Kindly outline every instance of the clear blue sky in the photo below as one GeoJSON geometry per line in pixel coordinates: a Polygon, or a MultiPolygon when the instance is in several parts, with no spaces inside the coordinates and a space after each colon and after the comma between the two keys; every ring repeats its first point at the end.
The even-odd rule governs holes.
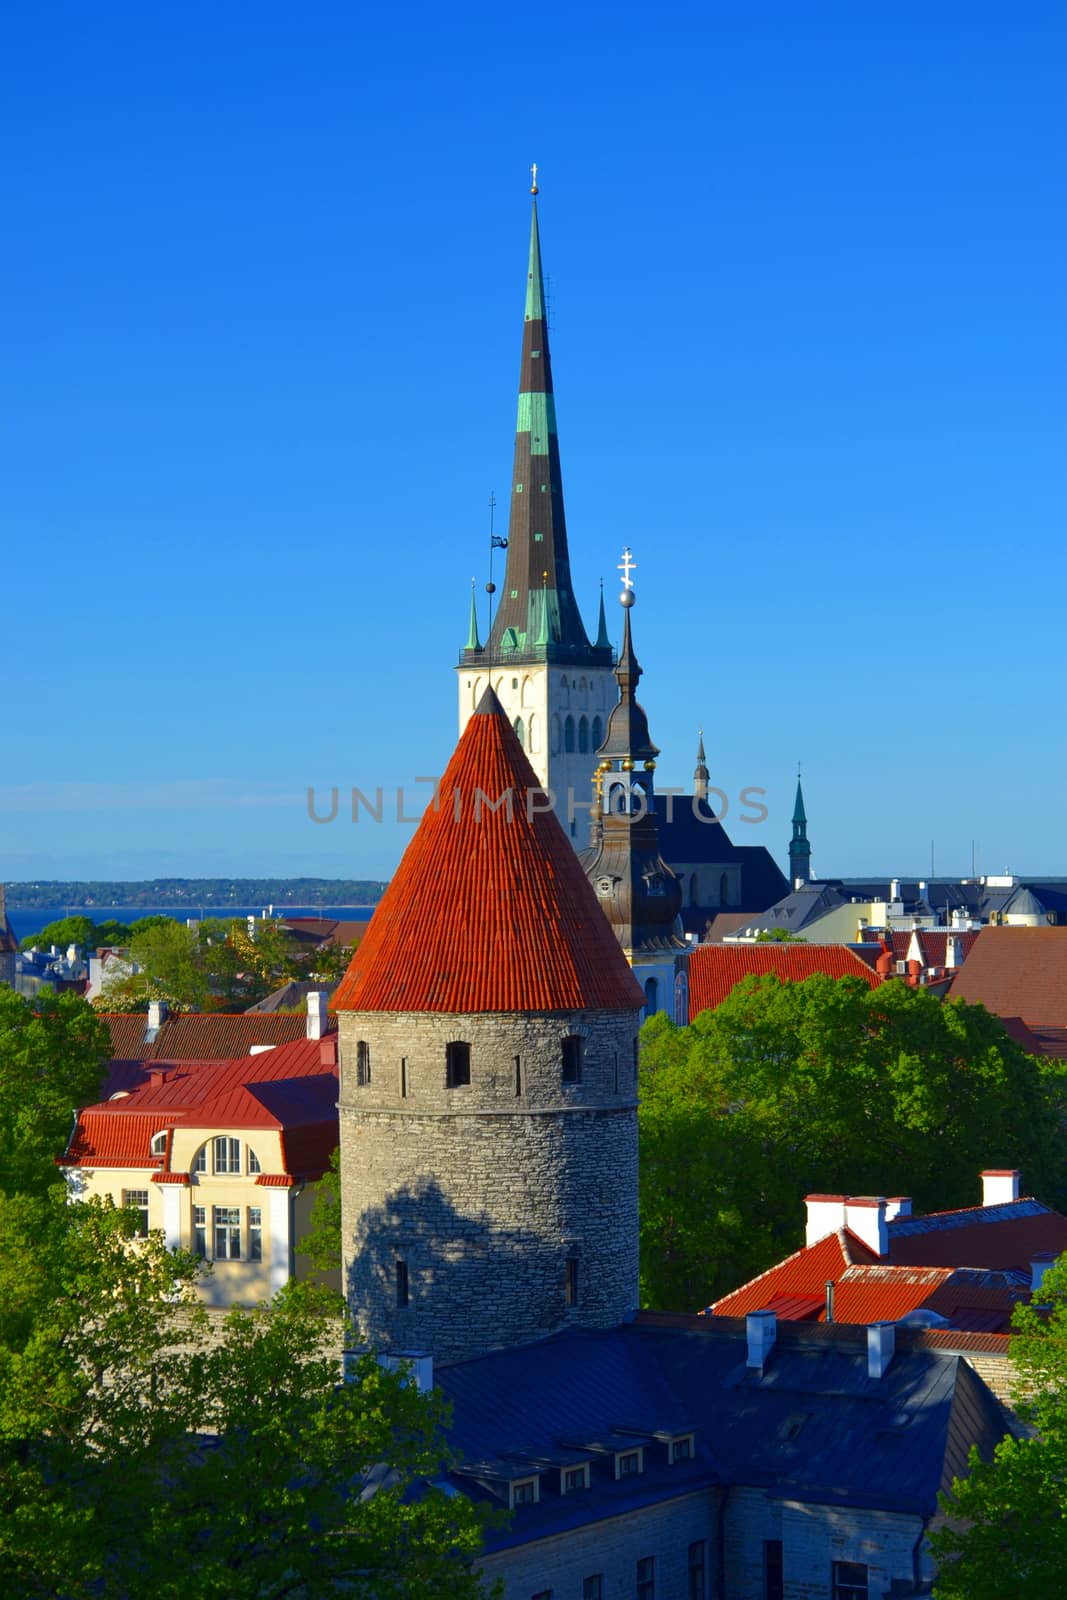
{"type": "Polygon", "coordinates": [[[308,822],[306,786],[394,786],[441,769],[455,741],[454,654],[463,641],[471,575],[485,582],[486,499],[508,499],[532,160],[536,160],[574,577],[588,617],[627,542],[639,561],[635,634],[663,782],[688,780],[702,722],[714,779],[731,795],[752,783],[769,790],[770,822],[732,831],[784,854],[796,760],[802,757],[817,872],[915,871],[965,872],[975,838],[980,870],[1066,871],[1063,629],[1067,138],[1063,83],[1067,22],[1062,4],[557,5],[132,4],[10,7],[0,57],[3,352],[0,386],[5,709],[0,778],[0,875],[389,874],[409,829],[308,822]]]}

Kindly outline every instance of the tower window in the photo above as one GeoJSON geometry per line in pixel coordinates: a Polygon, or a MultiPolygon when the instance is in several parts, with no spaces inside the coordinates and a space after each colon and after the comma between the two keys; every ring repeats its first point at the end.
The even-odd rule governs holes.
{"type": "Polygon", "coordinates": [[[613,1091],[617,1094],[619,1091],[619,1063],[618,1052],[614,1052],[614,1059],[613,1091]]]}
{"type": "Polygon", "coordinates": [[[575,726],[574,717],[567,715],[564,726],[564,748],[566,753],[574,753],[575,749],[575,726]]]}
{"type": "Polygon", "coordinates": [[[395,1263],[395,1276],[396,1304],[398,1308],[408,1307],[409,1302],[409,1283],[408,1266],[405,1260],[399,1259],[395,1263]]]}
{"type": "Polygon", "coordinates": [[[365,1086],[371,1083],[371,1068],[370,1047],[367,1041],[359,1040],[357,1044],[356,1077],[358,1086],[365,1086]]]}
{"type": "Polygon", "coordinates": [[[603,742],[603,725],[602,720],[599,715],[594,717],[592,724],[591,742],[593,750],[597,750],[603,742]]]}
{"type": "Polygon", "coordinates": [[[576,1307],[578,1303],[579,1287],[579,1263],[577,1257],[569,1257],[566,1262],[564,1289],[565,1305],[570,1308],[576,1307]]]}
{"type": "Polygon", "coordinates": [[[519,681],[517,677],[512,679],[512,683],[511,685],[513,690],[517,690],[519,686],[519,681]]]}
{"type": "Polygon", "coordinates": [[[469,1085],[471,1080],[470,1061],[470,1043],[454,1041],[446,1044],[446,1087],[451,1088],[469,1085]]]}
{"type": "Polygon", "coordinates": [[[525,745],[525,730],[522,717],[516,717],[514,724],[514,729],[520,745],[525,745]]]}
{"type": "Polygon", "coordinates": [[[577,1084],[581,1082],[584,1040],[581,1036],[574,1035],[563,1038],[561,1050],[561,1077],[563,1083],[577,1084]]]}
{"type": "MultiPolygon", "coordinates": [[[[535,533],[534,536],[534,542],[543,542],[543,534],[535,533]]],[[[542,493],[544,487],[542,485],[542,493]]]]}
{"type": "Polygon", "coordinates": [[[589,727],[587,717],[583,715],[579,720],[578,731],[578,748],[580,753],[588,753],[589,749],[589,727]]]}
{"type": "Polygon", "coordinates": [[[653,1015],[658,1009],[658,982],[653,976],[646,980],[644,987],[645,999],[645,1011],[648,1016],[653,1015]]]}
{"type": "Polygon", "coordinates": [[[515,1093],[516,1097],[522,1096],[522,1069],[521,1056],[517,1055],[514,1058],[514,1073],[515,1093]]]}
{"type": "Polygon", "coordinates": [[[401,1058],[400,1064],[399,1083],[399,1091],[401,1099],[408,1097],[408,1063],[407,1058],[401,1058]]]}

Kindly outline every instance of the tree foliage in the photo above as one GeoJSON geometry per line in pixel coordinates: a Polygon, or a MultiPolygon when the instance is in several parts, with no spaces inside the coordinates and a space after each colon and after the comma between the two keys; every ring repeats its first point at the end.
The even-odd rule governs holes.
{"type": "Polygon", "coordinates": [[[664,1309],[696,1310],[803,1244],[803,1196],[812,1190],[861,1194],[911,1193],[920,1211],[976,1203],[983,1166],[1019,1165],[1032,1189],[1055,1203],[1065,1178],[1057,1154],[1057,1113],[1063,1090],[1063,1067],[1029,1058],[982,1007],[941,1002],[929,992],[892,981],[872,990],[860,979],[815,976],[795,985],[769,977],[745,979],[721,1005],[679,1030],[661,1013],[649,1020],[642,1034],[641,1111],[642,1302],[664,1309]]]}
{"type": "Polygon", "coordinates": [[[328,1167],[317,1184],[309,1218],[309,1228],[297,1248],[299,1253],[305,1255],[316,1269],[323,1272],[337,1271],[341,1268],[342,1212],[340,1167],[340,1146],[332,1154],[328,1167]]]}
{"type": "Polygon", "coordinates": [[[968,1478],[954,1481],[951,1493],[941,1498],[947,1522],[931,1536],[937,1566],[936,1600],[1041,1600],[1067,1591],[1067,1257],[1061,1257],[1042,1284],[1041,1306],[1023,1305],[1015,1311],[1011,1356],[1019,1381],[1016,1410],[1035,1431],[1030,1437],[1008,1437],[997,1445],[992,1461],[983,1461],[973,1449],[968,1478]]]}
{"type": "Polygon", "coordinates": [[[172,1010],[204,1010],[218,1004],[247,1008],[287,980],[302,975],[302,955],[291,935],[278,921],[257,920],[253,934],[243,919],[207,919],[193,928],[169,918],[147,918],[134,925],[128,947],[131,969],[115,974],[105,984],[98,1003],[107,1010],[144,1008],[151,1000],[164,1000],[172,1010]]]}
{"type": "Polygon", "coordinates": [[[31,1001],[0,985],[0,1191],[39,1194],[61,1180],[53,1161],[66,1145],[75,1109],[97,1099],[111,1046],[107,1026],[78,995],[43,990],[31,1001]]]}

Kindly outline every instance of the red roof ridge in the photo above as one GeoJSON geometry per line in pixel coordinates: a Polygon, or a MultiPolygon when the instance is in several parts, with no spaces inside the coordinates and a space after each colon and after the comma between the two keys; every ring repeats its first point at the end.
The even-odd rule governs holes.
{"type": "Polygon", "coordinates": [[[645,1000],[572,846],[554,813],[533,800],[544,792],[497,697],[489,689],[468,722],[439,785],[375,913],[331,1004],[335,1011],[437,1012],[445,1014],[637,1010],[645,1000]]]}

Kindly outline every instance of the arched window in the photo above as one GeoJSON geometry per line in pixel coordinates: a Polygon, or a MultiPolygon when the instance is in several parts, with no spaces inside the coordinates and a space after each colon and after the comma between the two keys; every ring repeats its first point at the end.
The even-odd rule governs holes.
{"type": "Polygon", "coordinates": [[[687,977],[685,971],[681,971],[676,975],[674,989],[674,1021],[676,1026],[683,1027],[688,1025],[688,988],[687,977]]]}
{"type": "Polygon", "coordinates": [[[601,717],[598,715],[593,717],[591,738],[591,742],[593,750],[598,750],[603,741],[603,725],[601,717]]]}
{"type": "Polygon", "coordinates": [[[581,1082],[584,1045],[584,1039],[578,1035],[571,1035],[562,1039],[561,1054],[561,1081],[566,1084],[576,1084],[581,1082]]]}
{"type": "Polygon", "coordinates": [[[371,1063],[370,1046],[367,1041],[359,1040],[356,1046],[356,1080],[358,1086],[365,1086],[371,1083],[371,1063]]]}
{"type": "Polygon", "coordinates": [[[572,753],[575,751],[575,727],[574,718],[568,715],[565,721],[564,728],[564,744],[565,752],[572,753]]]}
{"type": "Polygon", "coordinates": [[[724,906],[729,904],[730,899],[728,874],[724,872],[721,874],[719,886],[719,903],[724,906]]]}
{"type": "Polygon", "coordinates": [[[471,1051],[469,1042],[453,1041],[446,1044],[446,1087],[451,1088],[469,1085],[471,1081],[471,1051]]]}
{"type": "Polygon", "coordinates": [[[167,1133],[165,1129],[153,1135],[150,1144],[150,1150],[152,1155],[165,1155],[167,1139],[167,1133]]]}
{"type": "Polygon", "coordinates": [[[658,992],[658,980],[654,977],[649,977],[644,984],[646,1016],[651,1016],[659,1009],[658,992]]]}
{"type": "Polygon", "coordinates": [[[514,730],[518,739],[520,744],[525,748],[525,729],[522,717],[516,717],[514,723],[514,730]]]}
{"type": "Polygon", "coordinates": [[[578,748],[580,753],[588,753],[589,749],[589,726],[587,717],[583,714],[579,720],[578,731],[578,748]]]}
{"type": "Polygon", "coordinates": [[[539,748],[536,733],[536,714],[531,712],[528,719],[527,740],[526,749],[532,753],[536,753],[539,748]]]}

